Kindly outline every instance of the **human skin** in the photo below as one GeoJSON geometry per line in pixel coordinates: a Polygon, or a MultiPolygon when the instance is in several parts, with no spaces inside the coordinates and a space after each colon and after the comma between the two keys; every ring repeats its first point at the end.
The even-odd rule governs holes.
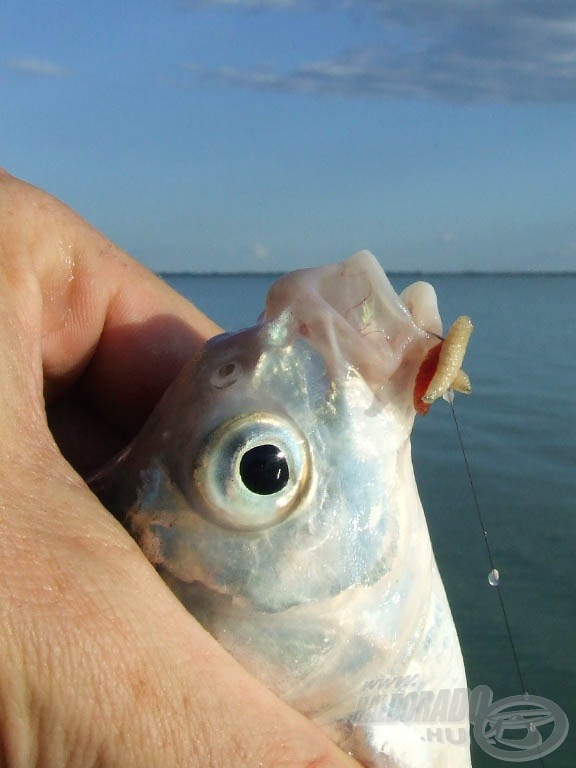
{"type": "Polygon", "coordinates": [[[127,533],[90,492],[82,477],[131,438],[184,362],[197,355],[204,341],[219,329],[209,319],[59,201],[0,170],[0,766],[28,767],[157,766],[320,768],[350,768],[359,765],[335,747],[312,723],[285,705],[249,675],[206,633],[170,592],[127,533]]]}

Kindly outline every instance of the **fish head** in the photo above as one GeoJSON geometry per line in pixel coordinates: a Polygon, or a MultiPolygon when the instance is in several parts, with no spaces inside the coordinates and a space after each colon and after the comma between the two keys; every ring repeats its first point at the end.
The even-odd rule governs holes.
{"type": "Polygon", "coordinates": [[[223,610],[280,611],[289,607],[332,597],[355,585],[373,583],[394,570],[403,535],[419,502],[412,472],[409,439],[415,413],[411,398],[418,367],[441,330],[434,290],[426,283],[416,283],[398,297],[372,253],[362,252],[340,264],[295,272],[278,280],[270,290],[263,315],[255,327],[209,340],[200,359],[182,372],[132,446],[95,485],[109,507],[125,522],[151,561],[192,611],[208,616],[223,610]]]}

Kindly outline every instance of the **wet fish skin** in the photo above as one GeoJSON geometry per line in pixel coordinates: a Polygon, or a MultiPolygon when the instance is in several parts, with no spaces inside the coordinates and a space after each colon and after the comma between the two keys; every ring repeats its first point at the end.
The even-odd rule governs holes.
{"type": "MultiPolygon", "coordinates": [[[[93,481],[94,491],[127,527],[177,596],[226,649],[282,698],[321,725],[334,740],[368,766],[383,768],[464,768],[470,765],[469,748],[429,737],[442,723],[386,722],[387,708],[355,724],[354,717],[366,680],[410,678],[410,691],[419,694],[466,688],[462,658],[454,625],[435,561],[413,473],[409,439],[414,418],[412,392],[417,369],[441,329],[433,290],[421,283],[409,288],[399,300],[372,254],[361,252],[342,264],[289,274],[271,288],[264,317],[254,328],[210,340],[201,359],[180,375],[133,444],[93,481]],[[251,491],[252,474],[269,461],[274,471],[266,475],[267,493],[251,491]]],[[[469,726],[465,712],[459,723],[450,723],[453,732],[469,726]]],[[[388,706],[382,695],[374,701],[388,706]]]]}

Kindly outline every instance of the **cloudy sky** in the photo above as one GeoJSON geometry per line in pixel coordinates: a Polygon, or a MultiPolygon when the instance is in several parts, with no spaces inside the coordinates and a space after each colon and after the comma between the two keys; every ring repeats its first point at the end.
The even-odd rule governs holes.
{"type": "Polygon", "coordinates": [[[374,250],[386,268],[395,270],[576,269],[576,2],[570,0],[132,0],[85,3],[69,0],[4,0],[0,8],[0,165],[63,198],[126,249],[157,270],[278,270],[341,259],[362,247],[374,250]]]}

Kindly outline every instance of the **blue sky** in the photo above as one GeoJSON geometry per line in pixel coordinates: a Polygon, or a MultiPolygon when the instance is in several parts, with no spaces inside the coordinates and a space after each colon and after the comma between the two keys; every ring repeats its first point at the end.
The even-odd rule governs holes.
{"type": "Polygon", "coordinates": [[[61,197],[132,254],[157,270],[282,270],[342,259],[360,248],[373,249],[388,270],[576,269],[576,4],[571,0],[132,0],[79,3],[71,0],[5,0],[0,9],[0,165],[61,197]]]}

